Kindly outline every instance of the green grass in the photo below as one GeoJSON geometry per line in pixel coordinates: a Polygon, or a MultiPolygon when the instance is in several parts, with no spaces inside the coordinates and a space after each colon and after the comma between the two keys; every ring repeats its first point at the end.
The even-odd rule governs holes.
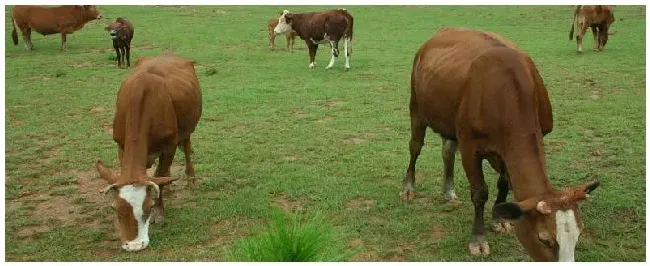
{"type": "Polygon", "coordinates": [[[260,262],[285,262],[344,261],[346,252],[343,252],[341,241],[337,239],[333,228],[328,222],[322,214],[318,213],[305,217],[302,222],[300,215],[292,214],[287,215],[278,210],[273,216],[272,223],[258,235],[254,237],[249,237],[237,242],[229,253],[229,261],[260,262]]]}
{"type": "MultiPolygon", "coordinates": [[[[280,10],[311,11],[333,7],[213,6],[166,7],[138,6],[99,6],[105,18],[128,17],[136,27],[131,59],[160,54],[165,48],[194,61],[203,94],[203,114],[193,137],[194,161],[199,181],[194,188],[186,187],[182,177],[167,194],[165,224],[150,226],[150,246],[140,253],[121,252],[113,227],[108,199],[97,192],[106,185],[93,170],[95,159],[102,159],[115,170],[117,150],[110,133],[117,89],[131,70],[117,69],[108,33],[102,30],[109,20],[93,23],[68,37],[68,52],[59,52],[60,36],[32,35],[36,50],[28,53],[10,42],[11,21],[6,15],[5,62],[5,174],[5,252],[7,261],[225,261],[230,248],[242,238],[258,235],[276,207],[308,213],[320,212],[332,223],[343,247],[360,251],[350,261],[531,261],[513,234],[487,233],[493,254],[486,258],[471,257],[467,251],[473,212],[467,181],[457,155],[456,188],[461,204],[447,204],[442,197],[442,167],[439,138],[430,132],[417,165],[416,199],[409,204],[398,198],[408,161],[409,120],[408,111],[410,70],[414,53],[442,24],[490,30],[514,41],[534,59],[549,91],[554,117],[554,131],[545,138],[549,179],[558,188],[580,184],[596,176],[602,184],[580,208],[585,227],[576,251],[577,261],[645,261],[645,28],[645,8],[641,6],[616,6],[616,32],[602,53],[593,52],[590,32],[585,39],[585,54],[577,56],[575,43],[567,40],[573,8],[569,6],[442,6],[438,7],[346,6],[355,18],[352,69],[345,72],[343,56],[328,72],[324,68],[330,58],[324,46],[318,51],[316,69],[309,70],[305,44],[298,40],[294,54],[284,51],[284,38],[277,38],[274,53],[267,48],[266,22],[280,10]]],[[[496,191],[496,174],[485,165],[491,196],[485,210],[490,210],[496,191]]],[[[176,156],[172,175],[184,177],[182,152],[176,156]]]]}

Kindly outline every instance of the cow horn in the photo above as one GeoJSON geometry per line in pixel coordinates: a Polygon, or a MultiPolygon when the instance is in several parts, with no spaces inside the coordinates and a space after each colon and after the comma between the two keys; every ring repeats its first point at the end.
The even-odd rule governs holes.
{"type": "Polygon", "coordinates": [[[156,198],[158,198],[160,194],[160,190],[159,186],[155,183],[151,181],[148,181],[147,183],[147,187],[152,186],[156,192],[156,198]]]}
{"type": "Polygon", "coordinates": [[[104,188],[105,189],[100,190],[100,193],[106,194],[112,190],[116,188],[116,184],[111,184],[104,188]]]}

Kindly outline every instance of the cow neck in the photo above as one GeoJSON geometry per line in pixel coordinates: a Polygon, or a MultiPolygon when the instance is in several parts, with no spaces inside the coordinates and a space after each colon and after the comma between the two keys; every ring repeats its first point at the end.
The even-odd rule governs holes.
{"type": "Polygon", "coordinates": [[[129,110],[127,110],[126,127],[126,138],[123,157],[121,176],[125,178],[130,179],[146,176],[146,171],[148,148],[148,139],[150,128],[150,118],[145,116],[146,112],[145,106],[145,92],[146,88],[142,88],[137,89],[133,89],[130,99],[129,110]]]}
{"type": "Polygon", "coordinates": [[[517,143],[521,144],[525,143],[528,145],[508,145],[504,154],[504,160],[508,173],[511,188],[516,201],[521,201],[533,197],[537,197],[554,191],[548,179],[546,169],[546,164],[544,156],[544,149],[540,133],[533,136],[526,137],[526,141],[519,141],[513,140],[506,142],[510,144],[517,143]]]}
{"type": "Polygon", "coordinates": [[[304,25],[304,21],[307,14],[310,14],[308,13],[304,13],[302,14],[294,14],[292,20],[291,26],[292,30],[296,31],[296,33],[300,36],[304,38],[307,38],[303,33],[301,30],[301,27],[297,25],[304,25]]]}

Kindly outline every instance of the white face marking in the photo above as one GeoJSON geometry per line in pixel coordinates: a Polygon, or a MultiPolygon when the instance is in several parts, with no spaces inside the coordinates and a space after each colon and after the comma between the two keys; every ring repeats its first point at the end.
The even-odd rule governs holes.
{"type": "Polygon", "coordinates": [[[580,234],[579,228],[573,210],[558,210],[556,213],[556,240],[559,246],[559,262],[571,262],[575,261],[574,254],[577,241],[580,234]]]}
{"type": "Polygon", "coordinates": [[[291,31],[291,27],[290,25],[286,23],[286,20],[285,15],[289,12],[285,10],[278,20],[278,25],[274,28],[274,32],[277,34],[287,33],[291,31]]]}
{"type": "Polygon", "coordinates": [[[138,251],[146,248],[149,242],[148,229],[150,221],[150,217],[148,217],[146,221],[143,221],[143,216],[144,212],[142,207],[147,195],[147,186],[140,186],[126,185],[121,188],[119,192],[119,196],[132,206],[133,213],[138,225],[138,233],[136,238],[127,242],[122,245],[122,248],[128,251],[138,251]]]}

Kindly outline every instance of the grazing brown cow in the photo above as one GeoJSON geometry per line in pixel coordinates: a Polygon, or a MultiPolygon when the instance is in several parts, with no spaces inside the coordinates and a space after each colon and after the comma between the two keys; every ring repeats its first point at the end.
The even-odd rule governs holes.
{"type": "Polygon", "coordinates": [[[115,50],[117,55],[118,67],[121,67],[126,58],[126,67],[130,66],[130,52],[131,42],[134,35],[134,28],[132,24],[127,20],[123,18],[117,18],[115,22],[112,23],[104,29],[108,31],[113,42],[113,46],[115,50]]]}
{"type": "Polygon", "coordinates": [[[12,11],[12,16],[13,26],[12,37],[14,45],[18,45],[18,39],[16,27],[21,30],[26,50],[33,50],[34,47],[31,41],[31,29],[43,35],[47,35],[60,33],[62,40],[61,50],[66,52],[66,35],[74,32],[80,29],[88,22],[93,20],[103,18],[95,6],[89,5],[83,6],[69,6],[51,7],[29,6],[15,6],[12,11]]]}
{"type": "Polygon", "coordinates": [[[150,58],[139,58],[135,64],[135,69],[122,84],[118,92],[114,122],[113,138],[118,143],[121,172],[119,176],[112,173],[99,160],[96,165],[101,177],[110,184],[103,192],[116,191],[114,205],[119,226],[118,231],[123,244],[122,248],[128,251],[138,251],[146,248],[149,242],[148,229],[150,223],[161,222],[164,215],[162,187],[178,179],[169,177],[170,169],[177,147],[182,147],[185,157],[187,177],[194,177],[194,169],[190,159],[191,148],[190,135],[195,129],[202,111],[201,94],[193,63],[184,59],[169,55],[150,58]],[[159,157],[159,162],[153,179],[147,176],[146,169],[152,167],[155,157],[159,157]]]}
{"type": "MultiPolygon", "coordinates": [[[[271,50],[274,50],[274,43],[276,34],[275,34],[274,30],[277,25],[279,24],[278,19],[272,19],[268,21],[267,27],[269,34],[269,46],[271,50]]],[[[288,51],[293,52],[293,48],[297,34],[294,30],[290,30],[292,31],[286,33],[287,49],[288,51]]]]}
{"type": "Polygon", "coordinates": [[[577,205],[589,193],[599,185],[598,181],[567,190],[557,190],[552,187],[547,177],[544,149],[542,138],[552,130],[552,111],[546,88],[531,58],[512,43],[492,33],[463,29],[444,27],[420,47],[414,59],[411,80],[410,118],[411,122],[410,161],[404,181],[404,194],[408,200],[412,199],[415,180],[415,164],[422,148],[427,126],[443,138],[444,190],[447,200],[454,200],[453,181],[454,158],[456,150],[460,149],[464,169],[469,182],[475,216],[469,248],[472,255],[490,255],[490,249],[484,235],[484,206],[488,198],[488,189],[483,176],[482,162],[485,158],[500,175],[497,185],[498,191],[493,214],[497,231],[509,231],[509,224],[505,221],[515,221],[515,233],[534,260],[542,261],[573,261],[574,249],[582,226],[577,205]],[[508,189],[512,189],[515,201],[506,203],[508,189]]]}
{"type": "Polygon", "coordinates": [[[609,28],[615,20],[613,11],[611,6],[591,5],[586,5],[584,6],[578,5],[574,12],[573,24],[572,25],[569,36],[569,40],[572,40],[574,35],[574,27],[577,27],[578,31],[576,38],[577,44],[577,52],[583,53],[582,40],[588,28],[591,28],[594,40],[594,50],[602,51],[608,40],[608,36],[614,34],[609,32],[609,28]]]}
{"type": "Polygon", "coordinates": [[[309,68],[315,68],[315,56],[319,43],[329,43],[332,50],[332,57],[326,69],[331,68],[339,54],[338,45],[339,41],[343,39],[346,61],[345,66],[346,70],[350,68],[349,61],[353,30],[353,17],[344,9],[339,9],[325,11],[293,14],[286,10],[283,11],[274,30],[276,34],[286,33],[294,29],[303,41],[304,39],[309,50],[310,61],[309,68]]]}

